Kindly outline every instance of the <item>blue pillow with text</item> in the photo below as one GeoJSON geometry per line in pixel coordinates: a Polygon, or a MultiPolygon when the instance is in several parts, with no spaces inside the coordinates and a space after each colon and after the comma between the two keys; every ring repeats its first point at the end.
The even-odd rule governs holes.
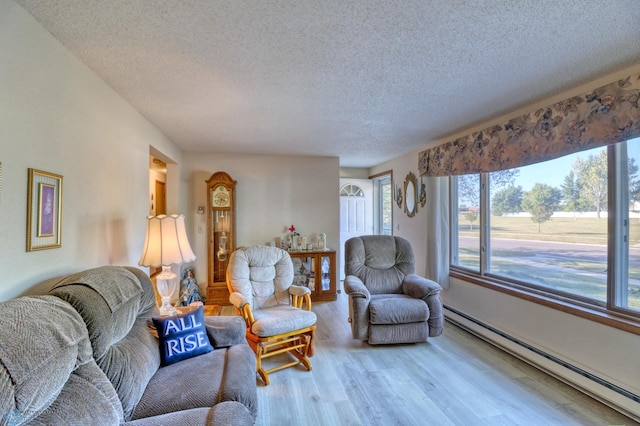
{"type": "Polygon", "coordinates": [[[167,366],[183,360],[207,353],[213,351],[214,349],[209,340],[204,323],[204,311],[201,305],[197,309],[184,313],[165,317],[153,318],[153,322],[156,327],[160,344],[161,362],[161,366],[167,366]]]}

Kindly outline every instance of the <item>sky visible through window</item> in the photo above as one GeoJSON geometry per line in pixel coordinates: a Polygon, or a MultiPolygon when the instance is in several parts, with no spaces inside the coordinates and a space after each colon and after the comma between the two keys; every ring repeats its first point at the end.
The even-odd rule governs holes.
{"type": "MultiPolygon", "coordinates": [[[[577,157],[581,157],[585,159],[596,151],[585,151],[555,159],[553,167],[549,167],[549,165],[544,163],[536,164],[521,168],[519,175],[515,181],[515,186],[521,186],[523,191],[527,191],[531,189],[535,183],[541,183],[556,187],[562,184],[565,177],[571,171],[577,157]]],[[[636,158],[636,164],[640,166],[640,138],[636,138],[628,141],[628,158],[636,158]]]]}

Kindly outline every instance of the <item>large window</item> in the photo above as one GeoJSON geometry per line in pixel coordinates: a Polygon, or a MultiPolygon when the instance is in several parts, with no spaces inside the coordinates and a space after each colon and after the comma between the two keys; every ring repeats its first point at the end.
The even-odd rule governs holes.
{"type": "Polygon", "coordinates": [[[454,234],[455,241],[451,245],[459,249],[452,252],[453,255],[452,264],[461,266],[480,272],[480,174],[461,176],[457,181],[458,185],[453,193],[457,195],[457,223],[455,223],[458,232],[454,234]]]}
{"type": "Polygon", "coordinates": [[[452,177],[452,268],[476,275],[487,281],[527,288],[535,292],[585,305],[640,315],[640,147],[639,139],[566,156],[547,162],[491,173],[452,177]]]}

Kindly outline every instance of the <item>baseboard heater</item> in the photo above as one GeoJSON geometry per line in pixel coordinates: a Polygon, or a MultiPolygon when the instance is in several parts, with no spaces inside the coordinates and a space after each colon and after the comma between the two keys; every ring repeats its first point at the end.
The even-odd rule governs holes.
{"type": "Polygon", "coordinates": [[[534,359],[516,351],[506,345],[500,343],[499,339],[495,339],[496,336],[527,350],[592,382],[612,392],[629,400],[629,402],[638,404],[640,409],[640,396],[602,378],[563,360],[483,322],[449,306],[444,305],[446,319],[450,322],[468,332],[526,362],[605,404],[627,416],[640,422],[640,412],[631,407],[625,406],[604,396],[568,377],[543,365],[534,359]],[[478,327],[494,335],[494,337],[477,329],[478,327]]]}

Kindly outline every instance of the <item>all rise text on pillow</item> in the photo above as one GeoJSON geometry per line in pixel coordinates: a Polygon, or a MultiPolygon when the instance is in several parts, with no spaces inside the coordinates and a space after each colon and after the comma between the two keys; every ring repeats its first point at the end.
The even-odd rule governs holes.
{"type": "MultiPolygon", "coordinates": [[[[168,356],[190,352],[194,350],[205,346],[209,344],[207,337],[204,331],[200,331],[195,333],[177,337],[178,338],[166,340],[165,344],[168,356]]],[[[167,320],[164,325],[163,336],[166,336],[172,333],[178,333],[203,326],[199,323],[195,315],[188,315],[190,316],[177,318],[174,320],[167,320]]]]}

